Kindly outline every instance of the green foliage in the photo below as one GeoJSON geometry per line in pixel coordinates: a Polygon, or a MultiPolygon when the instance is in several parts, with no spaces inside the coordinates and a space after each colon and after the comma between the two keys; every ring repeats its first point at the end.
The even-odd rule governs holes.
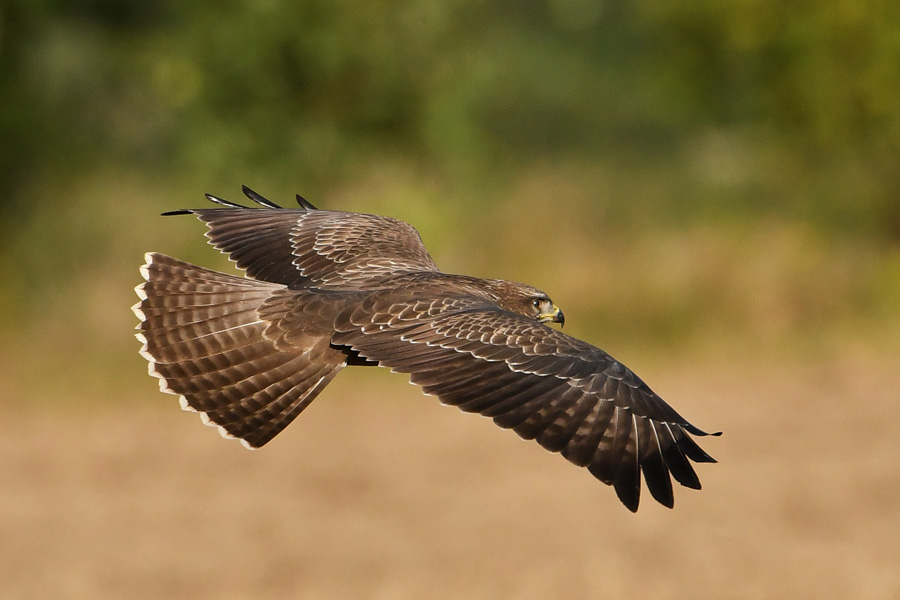
{"type": "MultiPolygon", "coordinates": [[[[344,1],[185,3],[10,1],[3,12],[2,65],[4,143],[0,166],[13,182],[63,176],[102,164],[138,170],[143,166],[181,177],[225,178],[238,167],[325,184],[338,181],[381,155],[396,155],[448,174],[491,179],[516,172],[534,160],[626,155],[648,169],[675,160],[711,136],[723,141],[718,150],[739,149],[740,179],[751,195],[775,197],[762,205],[786,206],[800,219],[824,212],[824,219],[892,238],[899,235],[897,158],[900,153],[900,70],[900,10],[891,3],[829,2],[786,4],[768,0],[682,3],[573,1],[490,2],[483,0],[344,1]]],[[[4,217],[23,196],[19,194],[2,207],[4,217]]]]}
{"type": "MultiPolygon", "coordinates": [[[[623,331],[644,330],[647,337],[679,336],[707,318],[754,327],[768,310],[782,310],[787,333],[809,326],[808,314],[825,320],[848,314],[894,314],[900,220],[900,4],[847,0],[789,3],[766,0],[661,2],[608,0],[348,0],[179,2],[8,0],[0,10],[0,164],[6,194],[0,206],[0,265],[7,280],[0,301],[6,314],[56,314],[89,278],[109,279],[108,290],[126,288],[142,249],[164,249],[199,259],[196,224],[149,221],[159,211],[201,202],[204,190],[230,196],[244,182],[279,200],[296,190],[329,207],[392,213],[415,222],[443,265],[486,275],[552,278],[559,251],[582,265],[554,273],[591,315],[620,306],[623,331]],[[654,281],[637,258],[672,263],[676,279],[654,281]],[[597,286],[600,272],[635,291],[625,295],[597,286]],[[736,275],[746,261],[755,266],[746,279],[736,275]],[[505,231],[503,244],[490,236],[496,228],[505,231]]],[[[68,326],[97,329],[99,311],[67,320],[68,326]]],[[[130,300],[115,293],[92,300],[108,307],[130,300]]],[[[22,319],[7,319],[2,328],[21,333],[22,319]]]]}

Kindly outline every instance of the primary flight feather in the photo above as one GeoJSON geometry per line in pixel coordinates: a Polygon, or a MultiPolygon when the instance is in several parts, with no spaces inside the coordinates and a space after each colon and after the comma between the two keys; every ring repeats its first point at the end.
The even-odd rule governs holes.
{"type": "Polygon", "coordinates": [[[562,312],[543,291],[525,284],[441,273],[412,225],[387,217],[318,209],[298,195],[299,209],[284,209],[245,187],[243,192],[260,207],[251,209],[207,194],[217,208],[179,210],[165,214],[193,214],[207,224],[209,241],[245,270],[247,278],[223,274],[156,253],[147,253],[134,311],[140,320],[138,337],[151,374],[160,379],[160,390],[180,396],[183,409],[199,412],[204,421],[251,448],[263,446],[292,421],[346,365],[379,365],[410,374],[410,381],[447,404],[478,413],[582,467],[613,488],[624,505],[634,512],[639,505],[641,471],[652,496],[665,506],[673,506],[672,478],[688,488],[701,488],[691,462],[716,462],[690,437],[708,435],[681,417],[630,370],[600,349],[546,325],[565,322],[562,312]]]}

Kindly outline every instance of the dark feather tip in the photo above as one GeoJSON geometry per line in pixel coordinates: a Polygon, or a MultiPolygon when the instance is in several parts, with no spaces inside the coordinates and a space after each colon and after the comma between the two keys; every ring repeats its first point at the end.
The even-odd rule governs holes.
{"type": "Polygon", "coordinates": [[[242,190],[245,195],[250,199],[259,204],[265,207],[274,209],[278,209],[283,208],[257,193],[248,187],[242,184],[242,190]]]}
{"type": "Polygon", "coordinates": [[[216,204],[232,208],[247,208],[245,206],[231,202],[208,193],[204,195],[208,200],[216,204]]]}
{"type": "Polygon", "coordinates": [[[317,210],[317,208],[311,203],[299,194],[296,194],[297,203],[303,208],[310,210],[317,210]]]}
{"type": "Polygon", "coordinates": [[[193,214],[193,210],[187,209],[180,209],[178,210],[167,211],[162,213],[161,212],[161,216],[169,216],[180,215],[193,214]]]}
{"type": "Polygon", "coordinates": [[[717,437],[722,435],[722,431],[714,432],[710,433],[700,429],[693,425],[688,423],[683,425],[683,428],[692,434],[698,436],[713,436],[717,437]]]}

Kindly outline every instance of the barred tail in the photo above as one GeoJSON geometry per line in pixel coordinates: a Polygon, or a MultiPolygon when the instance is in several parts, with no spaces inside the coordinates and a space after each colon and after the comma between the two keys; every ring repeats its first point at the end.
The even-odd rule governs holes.
{"type": "Polygon", "coordinates": [[[257,448],[268,442],[294,419],[324,388],[344,365],[302,348],[282,347],[265,335],[271,323],[260,315],[260,308],[286,286],[214,272],[158,253],[147,253],[141,272],[146,281],[134,288],[141,300],[132,307],[140,322],[136,336],[143,344],[140,352],[149,362],[149,373],[158,378],[161,391],[180,396],[181,408],[200,413],[205,424],[217,427],[224,437],[237,438],[247,448],[257,448]]]}

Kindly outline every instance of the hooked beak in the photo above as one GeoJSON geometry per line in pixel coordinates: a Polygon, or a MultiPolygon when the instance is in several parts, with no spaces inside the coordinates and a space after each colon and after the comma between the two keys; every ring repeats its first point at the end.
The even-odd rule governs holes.
{"type": "Polygon", "coordinates": [[[538,316],[538,320],[543,323],[548,322],[552,322],[559,323],[562,328],[565,322],[565,318],[563,312],[555,305],[551,305],[550,310],[538,316]]]}

